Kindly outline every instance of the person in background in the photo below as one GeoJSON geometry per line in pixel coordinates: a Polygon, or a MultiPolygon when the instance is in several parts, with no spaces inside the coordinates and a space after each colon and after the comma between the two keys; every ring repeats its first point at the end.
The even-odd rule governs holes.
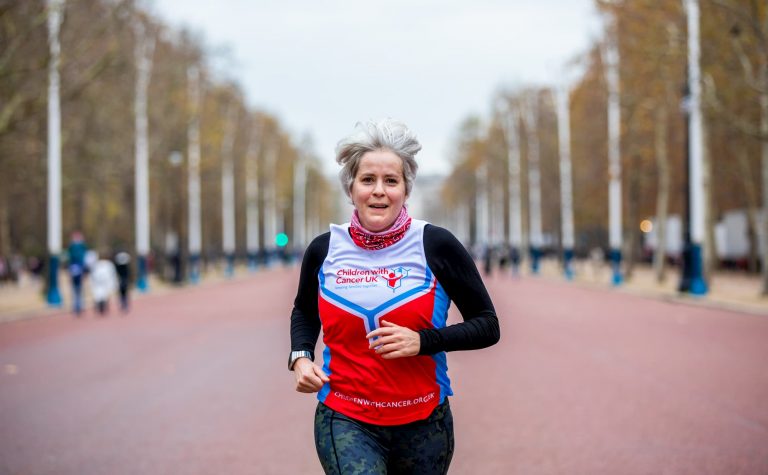
{"type": "Polygon", "coordinates": [[[521,256],[517,246],[513,246],[510,251],[510,259],[512,267],[512,276],[519,276],[520,270],[521,256]]]}
{"type": "Polygon", "coordinates": [[[118,281],[115,266],[110,260],[99,258],[93,265],[91,269],[89,278],[91,286],[91,293],[95,303],[97,313],[102,316],[106,316],[108,312],[109,298],[114,293],[117,288],[118,281]]]}
{"type": "Polygon", "coordinates": [[[84,276],[87,270],[86,265],[86,254],[88,250],[83,235],[80,231],[74,231],[71,236],[71,240],[68,249],[68,271],[70,276],[73,302],[73,311],[76,317],[79,317],[83,309],[83,302],[82,289],[84,276]]]}
{"type": "Polygon", "coordinates": [[[485,244],[483,248],[483,268],[485,277],[490,277],[492,273],[493,269],[494,254],[494,250],[493,246],[489,244],[485,244]]]}
{"type": "Polygon", "coordinates": [[[27,267],[29,272],[31,276],[34,281],[38,281],[42,278],[42,274],[44,270],[44,258],[36,256],[29,256],[27,263],[27,267]]]}
{"type": "Polygon", "coordinates": [[[99,255],[97,251],[92,249],[88,249],[85,254],[85,266],[86,272],[89,272],[90,270],[99,258],[99,255]]]}
{"type": "Polygon", "coordinates": [[[114,260],[115,267],[117,274],[119,287],[120,303],[121,310],[124,314],[128,312],[129,308],[129,294],[131,279],[131,274],[130,263],[131,259],[129,254],[124,251],[116,253],[114,260]]]}
{"type": "Polygon", "coordinates": [[[322,467],[327,474],[446,474],[454,450],[453,419],[447,397],[453,394],[447,372],[446,351],[479,349],[495,344],[499,338],[499,326],[494,307],[473,261],[459,241],[445,229],[409,217],[405,204],[415,179],[417,165],[414,156],[422,148],[415,136],[403,123],[389,119],[360,125],[358,130],[337,145],[337,162],[342,166],[341,181],[355,208],[350,222],[335,226],[313,240],[305,253],[291,319],[291,350],[288,367],[295,373],[296,391],[319,394],[315,418],[315,445],[322,467]],[[322,327],[326,347],[322,369],[314,360],[314,349],[322,327]],[[453,300],[465,321],[447,326],[447,311],[453,300]]]}

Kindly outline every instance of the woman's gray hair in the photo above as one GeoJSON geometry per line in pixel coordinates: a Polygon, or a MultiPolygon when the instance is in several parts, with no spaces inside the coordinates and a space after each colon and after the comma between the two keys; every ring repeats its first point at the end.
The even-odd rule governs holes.
{"type": "Polygon", "coordinates": [[[406,195],[410,196],[418,167],[415,156],[422,148],[416,136],[403,122],[388,118],[376,121],[358,122],[353,133],[339,141],[336,148],[336,162],[342,166],[340,179],[346,195],[351,196],[351,189],[362,157],[366,152],[385,149],[392,152],[401,158],[406,191],[406,195]]]}

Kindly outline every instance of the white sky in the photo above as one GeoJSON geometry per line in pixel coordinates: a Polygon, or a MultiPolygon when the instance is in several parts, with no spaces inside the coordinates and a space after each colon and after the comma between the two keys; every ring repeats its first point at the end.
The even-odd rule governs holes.
{"type": "Polygon", "coordinates": [[[243,86],[250,105],[276,115],[298,144],[305,133],[310,135],[327,171],[336,171],[333,154],[336,142],[352,130],[357,121],[388,116],[405,121],[417,134],[424,147],[417,157],[421,173],[444,173],[450,170],[451,147],[461,121],[472,113],[489,118],[494,94],[500,87],[530,84],[550,84],[563,77],[563,66],[574,57],[586,52],[599,27],[592,0],[391,0],[387,1],[297,0],[154,0],[154,11],[174,27],[184,25],[201,34],[214,57],[213,65],[243,86]]]}

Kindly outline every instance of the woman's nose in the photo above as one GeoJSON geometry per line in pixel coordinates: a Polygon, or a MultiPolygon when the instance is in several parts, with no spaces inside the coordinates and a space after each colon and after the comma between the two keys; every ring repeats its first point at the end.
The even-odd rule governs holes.
{"type": "Polygon", "coordinates": [[[384,194],[384,190],[383,181],[381,180],[377,180],[374,187],[373,192],[375,194],[380,195],[384,194]]]}

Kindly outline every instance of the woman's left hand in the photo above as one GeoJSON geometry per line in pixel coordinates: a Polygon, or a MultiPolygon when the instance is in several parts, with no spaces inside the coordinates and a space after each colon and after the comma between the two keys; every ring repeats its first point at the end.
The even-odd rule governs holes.
{"type": "Polygon", "coordinates": [[[418,333],[406,327],[399,326],[381,319],[380,327],[366,335],[367,339],[377,338],[369,344],[369,348],[373,349],[385,359],[390,359],[414,356],[418,355],[420,348],[420,337],[418,333]]]}

